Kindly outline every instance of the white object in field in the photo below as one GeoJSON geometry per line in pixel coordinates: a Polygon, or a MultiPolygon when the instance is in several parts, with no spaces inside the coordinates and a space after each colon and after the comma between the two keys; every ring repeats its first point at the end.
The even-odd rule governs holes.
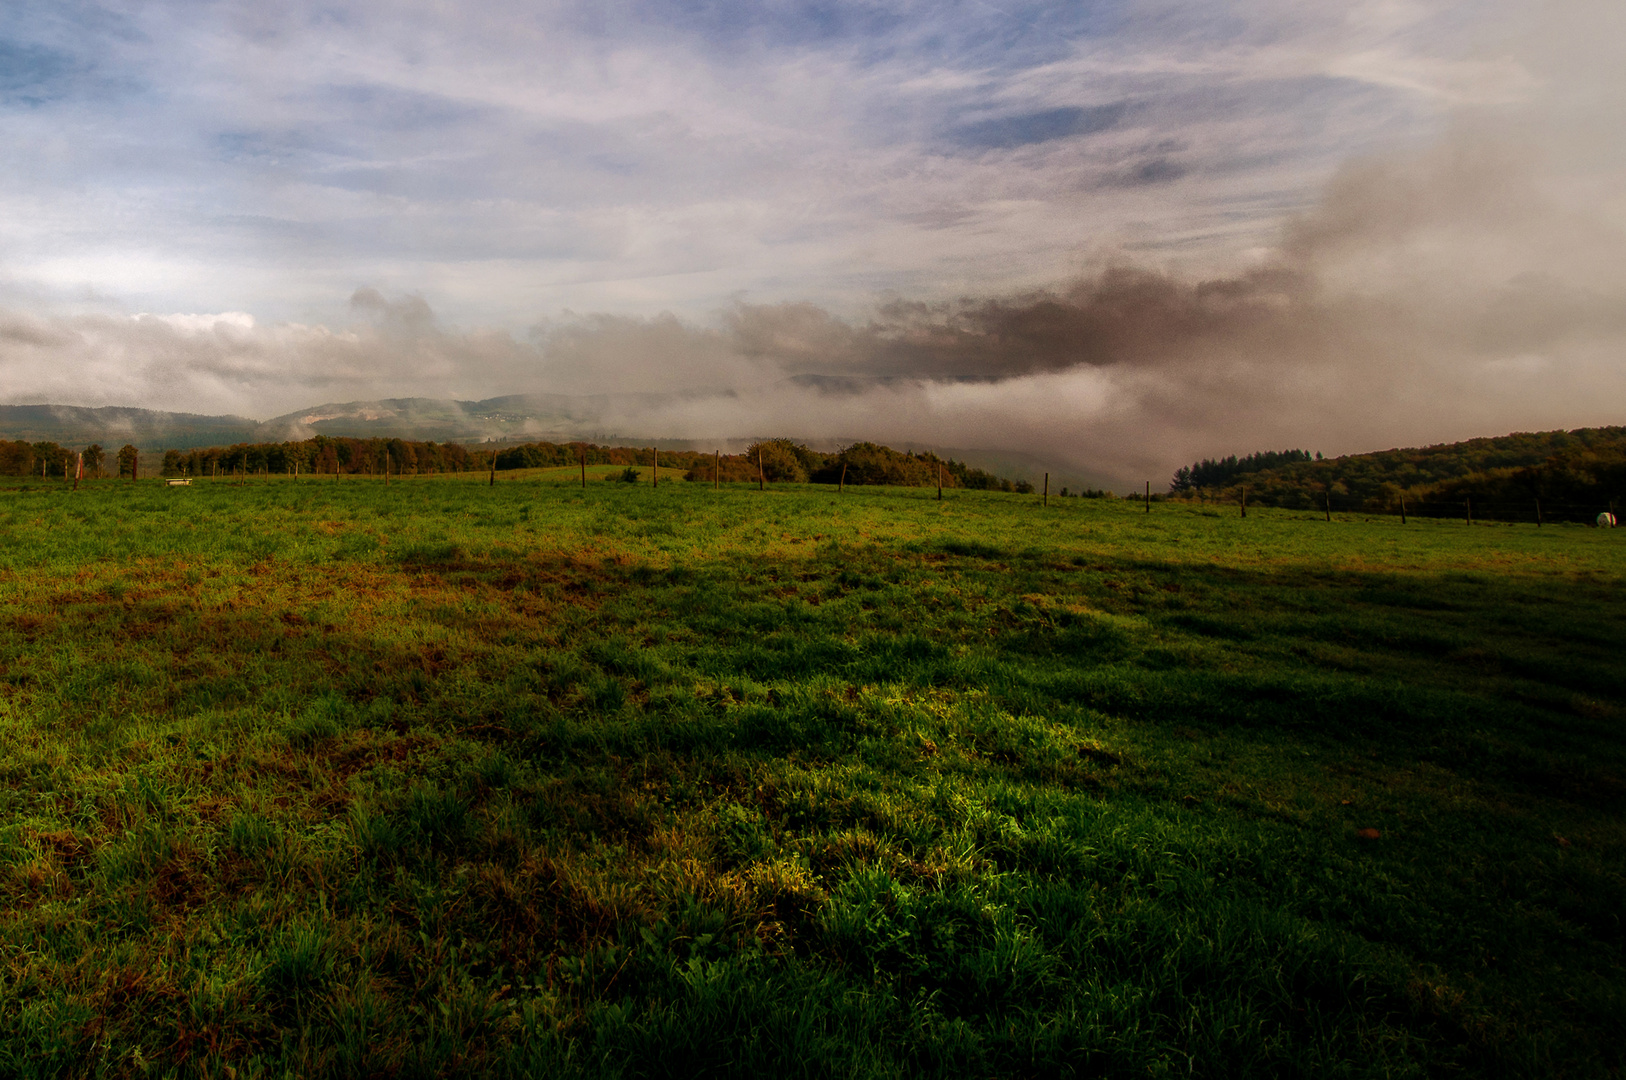
{"type": "Polygon", "coordinates": [[[184,478],[171,478],[166,480],[166,486],[190,486],[190,479],[184,478]]]}
{"type": "Polygon", "coordinates": [[[1613,513],[1605,511],[1599,514],[1596,519],[1596,525],[1599,527],[1615,527],[1617,523],[1616,517],[1613,513]]]}

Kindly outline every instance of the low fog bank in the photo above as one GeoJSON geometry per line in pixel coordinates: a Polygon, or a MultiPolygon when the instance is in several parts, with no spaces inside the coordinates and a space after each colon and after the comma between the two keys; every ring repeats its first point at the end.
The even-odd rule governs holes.
{"type": "Polygon", "coordinates": [[[928,303],[893,297],[848,320],[810,303],[735,304],[704,325],[674,317],[562,314],[521,335],[444,327],[423,300],[356,292],[351,326],[259,325],[245,315],[0,315],[0,378],[5,400],[274,415],[318,402],[408,396],[469,401],[504,394],[549,394],[556,407],[490,421],[492,435],[544,430],[706,441],[785,435],[825,446],[856,439],[1025,453],[1123,488],[1165,482],[1175,467],[1201,457],[1295,446],[1335,454],[1525,430],[1621,422],[1626,378],[1626,188],[1617,162],[1565,158],[1566,143],[1466,118],[1434,147],[1349,164],[1331,181],[1319,206],[1287,224],[1278,246],[1233,275],[1200,281],[1110,253],[1071,283],[1031,294],[928,303]]]}

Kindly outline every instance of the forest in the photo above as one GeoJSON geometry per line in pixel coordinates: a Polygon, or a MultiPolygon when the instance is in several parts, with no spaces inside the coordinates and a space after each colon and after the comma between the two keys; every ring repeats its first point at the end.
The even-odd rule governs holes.
{"type": "Polygon", "coordinates": [[[1170,495],[1203,501],[1240,503],[1245,496],[1248,505],[1321,510],[1447,516],[1513,521],[1590,520],[1603,510],[1617,510],[1626,499],[1626,426],[1526,433],[1331,458],[1295,450],[1200,462],[1178,471],[1170,483],[1170,495]]]}

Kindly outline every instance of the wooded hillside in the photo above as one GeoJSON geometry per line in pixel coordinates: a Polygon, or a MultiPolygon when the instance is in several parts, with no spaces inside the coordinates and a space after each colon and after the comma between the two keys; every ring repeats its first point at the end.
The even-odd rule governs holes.
{"type": "Polygon", "coordinates": [[[1191,481],[1201,470],[1226,462],[1203,462],[1175,474],[1170,493],[1203,500],[1238,501],[1245,486],[1249,505],[1393,513],[1405,505],[1406,512],[1427,516],[1459,515],[1471,509],[1475,517],[1502,520],[1534,520],[1538,512],[1546,519],[1587,520],[1626,501],[1626,426],[1527,433],[1324,459],[1270,463],[1285,455],[1263,454],[1240,459],[1240,466],[1258,460],[1267,467],[1227,469],[1221,483],[1202,486],[1191,481]]]}

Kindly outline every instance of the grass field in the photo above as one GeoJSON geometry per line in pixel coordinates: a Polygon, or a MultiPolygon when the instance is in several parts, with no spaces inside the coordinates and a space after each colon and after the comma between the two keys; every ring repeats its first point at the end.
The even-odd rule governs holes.
{"type": "Polygon", "coordinates": [[[1626,1056],[1626,749],[1626,531],[1359,519],[1101,501],[933,491],[590,483],[571,470],[485,478],[158,483],[24,484],[0,492],[0,1076],[786,1075],[1618,1076],[1626,1056]]]}

